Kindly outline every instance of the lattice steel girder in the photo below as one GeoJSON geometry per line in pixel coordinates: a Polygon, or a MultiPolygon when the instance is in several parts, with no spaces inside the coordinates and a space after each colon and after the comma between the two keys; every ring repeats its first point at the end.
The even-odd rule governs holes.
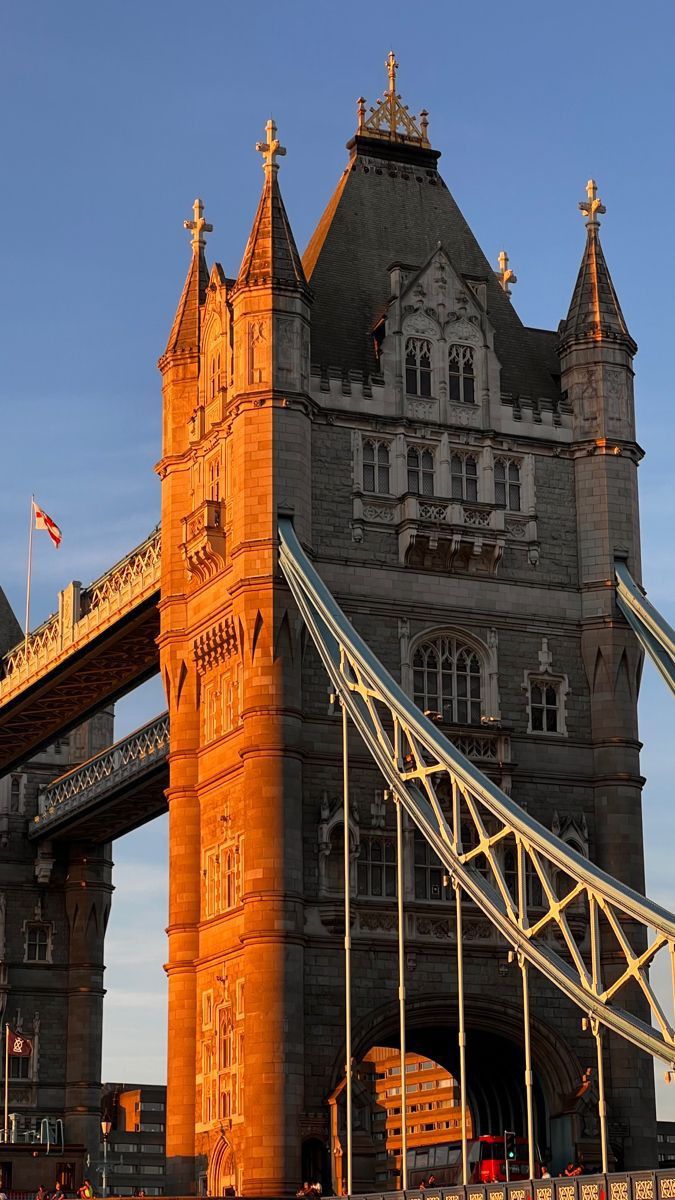
{"type": "Polygon", "coordinates": [[[103,706],[115,700],[159,671],[159,658],[156,640],[159,634],[158,594],[153,594],[118,620],[106,627],[79,650],[57,662],[53,669],[45,671],[34,683],[0,706],[0,773],[7,772],[74,727],[103,706]]]}
{"type": "Polygon", "coordinates": [[[633,579],[623,561],[617,560],[615,564],[615,574],[617,586],[617,604],[633,629],[643,647],[652,659],[671,690],[675,693],[675,632],[654,606],[650,602],[633,579]]]}
{"type": "Polygon", "coordinates": [[[451,875],[454,884],[465,891],[518,954],[534,966],[583,1011],[635,1045],[675,1067],[675,1035],[672,1016],[665,1013],[649,982],[648,969],[658,952],[668,953],[675,992],[675,917],[597,867],[548,831],[472,765],[413,704],[351,625],[303,551],[289,519],[279,519],[280,566],[335,687],[395,798],[399,800],[451,875]],[[655,1027],[615,1003],[618,993],[635,986],[648,1004],[655,1027]],[[603,980],[602,962],[611,944],[612,979],[603,980]],[[505,870],[505,848],[514,854],[511,875],[505,870]],[[443,802],[451,809],[447,820],[443,802]]]}

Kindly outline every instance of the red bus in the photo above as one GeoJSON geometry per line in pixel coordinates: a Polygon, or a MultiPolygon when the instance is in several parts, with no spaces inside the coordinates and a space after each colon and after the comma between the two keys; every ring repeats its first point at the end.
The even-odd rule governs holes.
{"type": "MultiPolygon", "coordinates": [[[[408,1186],[412,1189],[419,1188],[422,1183],[432,1188],[452,1186],[462,1183],[462,1152],[461,1141],[416,1148],[408,1151],[407,1159],[408,1171],[408,1186]]],[[[506,1182],[504,1135],[484,1135],[468,1141],[468,1182],[475,1183],[506,1182]]],[[[510,1181],[529,1179],[528,1143],[526,1138],[519,1137],[515,1139],[516,1157],[508,1163],[510,1181]]],[[[537,1151],[535,1157],[535,1178],[541,1178],[541,1160],[537,1151]]]]}

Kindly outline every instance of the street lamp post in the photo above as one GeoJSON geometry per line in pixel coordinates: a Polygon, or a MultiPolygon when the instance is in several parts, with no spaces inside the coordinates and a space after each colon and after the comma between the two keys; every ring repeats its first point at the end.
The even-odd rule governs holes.
{"type": "Polygon", "coordinates": [[[108,1119],[103,1118],[100,1124],[103,1141],[103,1163],[102,1186],[102,1193],[103,1197],[107,1197],[107,1154],[108,1140],[112,1127],[112,1122],[108,1119]]]}

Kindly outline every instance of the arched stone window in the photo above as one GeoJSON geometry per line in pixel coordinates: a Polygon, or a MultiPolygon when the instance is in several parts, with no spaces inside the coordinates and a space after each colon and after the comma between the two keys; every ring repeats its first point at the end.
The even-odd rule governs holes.
{"type": "Polygon", "coordinates": [[[209,398],[214,399],[220,388],[221,364],[221,357],[220,350],[212,354],[210,360],[209,398]]]}
{"type": "Polygon", "coordinates": [[[431,496],[435,495],[434,480],[434,454],[429,448],[410,446],[407,451],[407,481],[408,491],[414,494],[424,496],[431,496]]]}
{"type": "Polygon", "coordinates": [[[441,634],[430,640],[419,642],[413,653],[412,663],[413,677],[413,698],[421,711],[439,713],[444,722],[464,725],[479,724],[484,705],[483,684],[483,665],[476,649],[470,644],[451,634],[441,634]]]}
{"type": "Polygon", "coordinates": [[[449,375],[449,398],[451,402],[458,403],[475,404],[474,348],[466,345],[454,344],[449,347],[448,355],[449,375]]]}
{"type": "Polygon", "coordinates": [[[451,457],[450,465],[451,483],[451,498],[471,502],[478,502],[478,468],[476,456],[471,455],[454,453],[451,457]]]}
{"type": "Polygon", "coordinates": [[[409,337],[406,340],[406,394],[424,397],[432,397],[432,350],[431,343],[427,338],[409,337]]]}
{"type": "Polygon", "coordinates": [[[521,512],[521,468],[520,463],[510,459],[496,458],[494,464],[495,498],[496,504],[503,506],[510,512],[521,512]]]}
{"type": "Polygon", "coordinates": [[[363,491],[379,494],[390,494],[390,443],[369,439],[364,442],[363,449],[363,491]]]}

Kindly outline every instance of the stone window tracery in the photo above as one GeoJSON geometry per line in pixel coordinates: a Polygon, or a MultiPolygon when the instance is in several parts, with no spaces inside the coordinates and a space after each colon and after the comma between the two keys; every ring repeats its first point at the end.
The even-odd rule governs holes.
{"type": "Polygon", "coordinates": [[[210,381],[209,385],[210,395],[210,399],[214,399],[220,388],[221,364],[221,355],[219,351],[211,355],[210,364],[210,381]]]}
{"type": "Polygon", "coordinates": [[[448,355],[449,377],[449,398],[451,402],[458,403],[475,404],[474,349],[468,345],[454,344],[449,347],[448,355]]]}
{"type": "Polygon", "coordinates": [[[206,919],[228,912],[237,907],[241,899],[242,863],[242,838],[208,848],[204,853],[203,877],[204,883],[204,910],[206,919]]]}
{"type": "Polygon", "coordinates": [[[394,839],[378,836],[372,836],[361,839],[357,867],[357,885],[358,895],[381,898],[392,898],[396,896],[396,845],[394,839]]]}
{"type": "Polygon", "coordinates": [[[451,498],[471,502],[478,502],[478,466],[476,457],[472,455],[453,453],[450,460],[451,498]]]}
{"type": "Polygon", "coordinates": [[[512,512],[521,512],[521,468],[520,463],[511,459],[497,458],[494,463],[495,502],[512,512]]]}
{"type": "Polygon", "coordinates": [[[363,487],[364,491],[376,494],[390,494],[390,445],[386,442],[369,439],[364,442],[363,449],[363,487]]]}
{"type": "Polygon", "coordinates": [[[413,446],[409,446],[407,452],[407,481],[408,491],[414,494],[424,496],[431,496],[435,495],[434,470],[434,456],[431,449],[413,446]]]}
{"type": "Polygon", "coordinates": [[[221,498],[221,467],[220,452],[217,453],[207,460],[207,477],[208,499],[218,502],[221,498]]]}
{"type": "Polygon", "coordinates": [[[431,343],[427,338],[410,337],[406,338],[406,394],[424,397],[432,397],[432,350],[431,343]]]}
{"type": "Polygon", "coordinates": [[[415,829],[414,842],[414,889],[415,899],[435,902],[448,899],[451,894],[451,887],[444,882],[446,872],[440,860],[421,833],[415,829]]]}
{"type": "Polygon", "coordinates": [[[479,724],[483,708],[483,673],[481,661],[475,649],[451,635],[442,635],[432,640],[419,643],[414,651],[412,663],[413,673],[413,699],[422,711],[439,713],[443,721],[453,724],[479,724]]]}

